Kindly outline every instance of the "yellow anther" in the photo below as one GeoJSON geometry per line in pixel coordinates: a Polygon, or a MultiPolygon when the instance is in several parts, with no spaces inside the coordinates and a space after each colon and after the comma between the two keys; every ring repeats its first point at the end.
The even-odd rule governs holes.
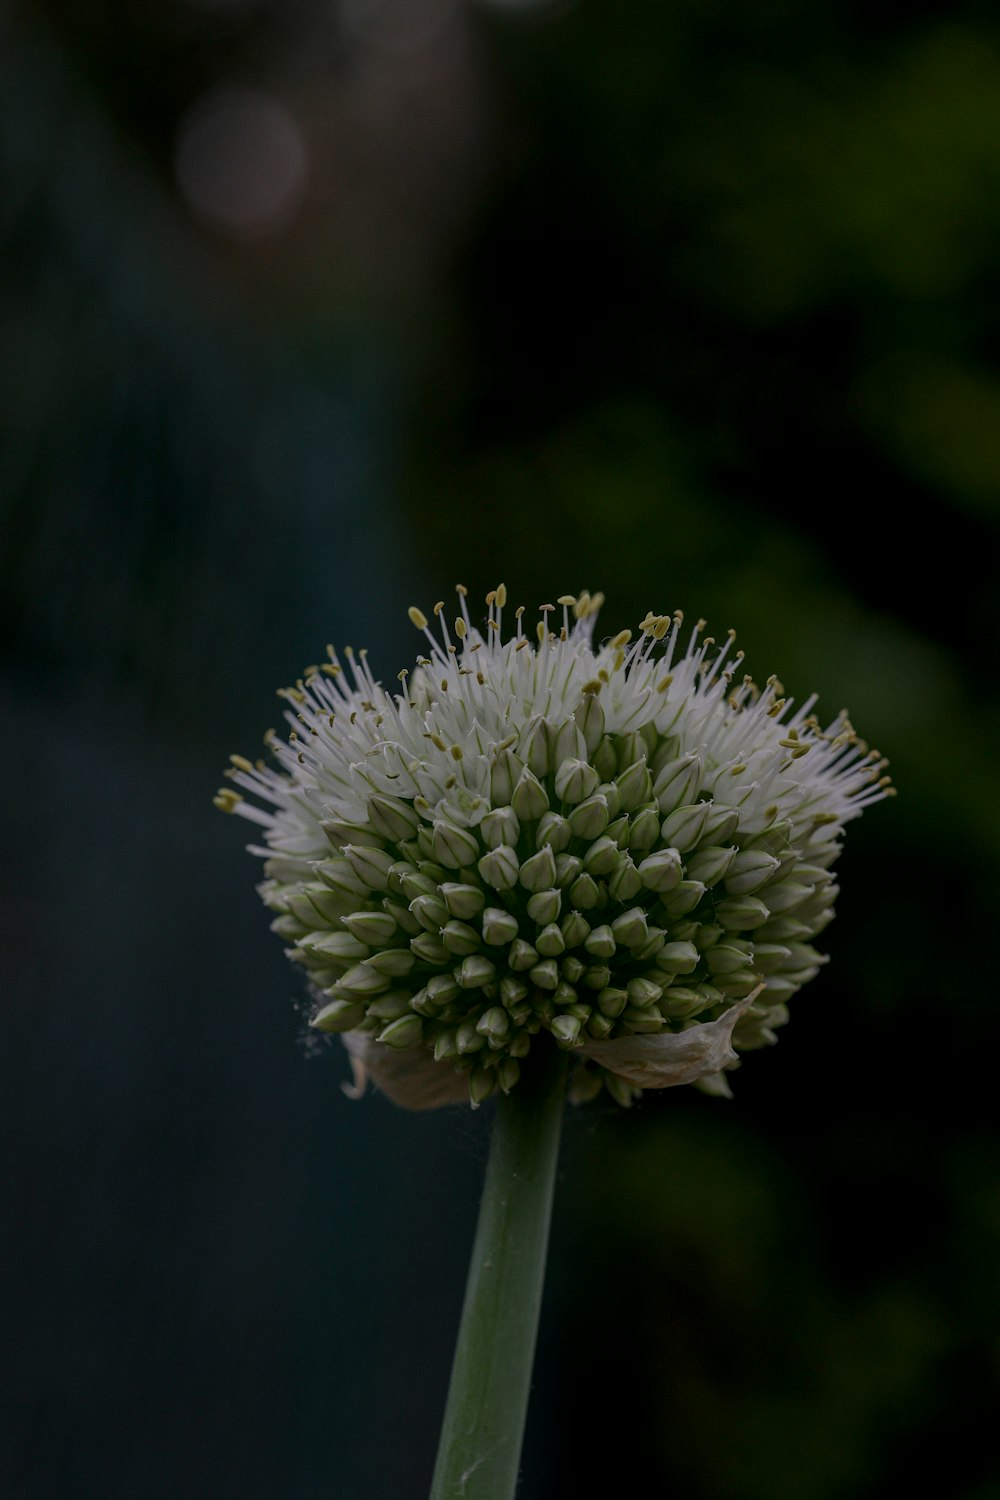
{"type": "Polygon", "coordinates": [[[492,607],[496,603],[497,594],[497,590],[490,590],[486,595],[485,601],[487,605],[492,607]]]}
{"type": "Polygon", "coordinates": [[[408,610],[408,617],[411,623],[417,628],[422,630],[427,628],[428,620],[425,614],[417,606],[410,606],[408,610]]]}
{"type": "Polygon", "coordinates": [[[557,597],[557,604],[561,606],[570,607],[575,607],[577,601],[576,596],[565,594],[557,597]]]}
{"type": "Polygon", "coordinates": [[[631,640],[632,632],[627,629],[621,631],[614,637],[610,643],[613,648],[619,649],[626,645],[631,640]]]}
{"type": "Polygon", "coordinates": [[[451,755],[454,760],[459,761],[463,759],[464,752],[460,746],[454,743],[450,748],[451,755]]]}
{"type": "Polygon", "coordinates": [[[433,612],[435,616],[439,616],[444,611],[444,601],[437,601],[433,607],[433,612]]]}
{"type": "Polygon", "coordinates": [[[665,693],[673,681],[673,674],[668,674],[657,683],[656,690],[659,693],[665,693]]]}
{"type": "Polygon", "coordinates": [[[497,588],[495,592],[495,596],[498,607],[502,609],[505,605],[507,601],[507,592],[505,584],[501,583],[497,588]]]}
{"type": "Polygon", "coordinates": [[[467,588],[462,584],[457,584],[455,587],[458,594],[463,597],[467,596],[468,592],[467,588]]]}
{"type": "Polygon", "coordinates": [[[214,806],[227,813],[233,813],[243,800],[238,793],[228,788],[221,788],[213,799],[214,806]]]}
{"type": "Polygon", "coordinates": [[[659,641],[664,638],[670,626],[670,622],[668,617],[660,617],[656,622],[653,627],[652,633],[655,640],[659,641]]]}
{"type": "Polygon", "coordinates": [[[230,758],[231,763],[240,770],[247,772],[252,772],[254,768],[251,762],[247,758],[237,754],[232,754],[230,758]]]}
{"type": "Polygon", "coordinates": [[[467,634],[467,626],[463,618],[457,618],[454,623],[455,632],[460,640],[464,640],[467,634]]]}

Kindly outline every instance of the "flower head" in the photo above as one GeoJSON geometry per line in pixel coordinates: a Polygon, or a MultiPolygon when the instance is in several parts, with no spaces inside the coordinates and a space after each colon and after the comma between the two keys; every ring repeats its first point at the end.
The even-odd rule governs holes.
{"type": "Polygon", "coordinates": [[[374,679],[364,652],[311,667],[286,696],[290,734],[266,738],[277,768],[236,757],[217,804],[262,826],[266,877],[259,890],[293,959],[307,970],[316,1005],[312,1026],[344,1035],[360,1085],[369,1070],[389,1095],[417,1107],[514,1088],[524,1056],[543,1032],[577,1056],[574,1093],[584,1098],[605,1086],[623,1104],[642,1088],[690,1082],[727,1094],[723,1071],[737,1064],[737,1053],[774,1041],[789,999],[826,959],[812,944],[831,918],[837,889],[831,874],[845,824],[890,791],[882,758],[858,740],[845,715],[822,727],[809,699],[796,710],[774,677],[761,690],[744,674],[732,631],[720,644],[677,614],[648,617],[595,648],[592,635],[602,596],[565,597],[541,608],[536,630],[525,633],[522,607],[505,633],[506,589],[490,592],[482,629],[472,622],[464,587],[452,631],[438,603],[435,626],[415,607],[409,614],[428,646],[395,694],[374,679]]]}

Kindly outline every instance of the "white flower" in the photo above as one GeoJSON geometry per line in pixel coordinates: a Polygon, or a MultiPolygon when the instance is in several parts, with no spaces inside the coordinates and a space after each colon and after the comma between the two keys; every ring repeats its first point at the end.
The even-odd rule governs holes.
{"type": "Polygon", "coordinates": [[[591,641],[601,595],[542,606],[534,634],[525,634],[521,607],[504,639],[504,586],[489,594],[483,629],[472,624],[463,587],[452,632],[436,604],[436,635],[419,609],[409,613],[429,644],[399,693],[389,693],[374,679],[364,652],[311,667],[287,697],[290,737],[267,741],[277,769],[237,757],[217,804],[262,826],[266,879],[259,889],[319,1001],[313,1026],[344,1033],[359,1084],[369,1070],[388,1094],[418,1107],[514,1087],[521,1059],[544,1031],[578,1056],[574,1093],[582,1098],[605,1085],[624,1104],[640,1089],[692,1081],[728,1093],[722,1070],[736,1064],[736,1052],[774,1041],[791,996],[826,960],[811,944],[833,916],[833,867],[845,823],[890,792],[882,758],[859,741],[844,714],[824,728],[807,700],[796,712],[773,677],[762,691],[746,676],[731,631],[720,645],[680,615],[645,617],[634,640],[627,630],[595,648],[591,641]]]}

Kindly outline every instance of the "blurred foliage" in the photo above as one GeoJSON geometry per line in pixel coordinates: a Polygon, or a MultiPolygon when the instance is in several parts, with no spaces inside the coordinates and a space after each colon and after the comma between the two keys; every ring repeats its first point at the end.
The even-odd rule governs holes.
{"type": "Polygon", "coordinates": [[[747,1500],[783,1493],[871,1500],[927,1485],[958,1500],[997,1500],[1000,1478],[990,1433],[1000,1385],[1000,1140],[989,1060],[998,1033],[986,960],[998,897],[995,654],[1000,500],[1000,21],[989,7],[730,0],[522,6],[437,0],[155,5],[26,0],[0,10],[0,376],[5,720],[8,980],[15,1107],[13,1334],[21,1371],[8,1491],[26,1500],[187,1494],[420,1496],[429,1474],[482,1152],[482,1120],[410,1120],[378,1100],[347,1108],[336,1049],[307,1062],[296,1049],[295,987],[253,901],[253,869],[207,806],[223,754],[265,729],[273,692],[331,639],[365,641],[387,680],[412,651],[404,606],[505,579],[517,603],[601,587],[609,631],[674,606],[738,631],[751,671],[841,708],[890,756],[901,795],[850,830],[830,966],[797,1001],[779,1047],[745,1059],[728,1106],[678,1090],[621,1117],[602,1108],[570,1118],[523,1499],[599,1488],[747,1500]],[[205,91],[239,84],[280,96],[305,132],[314,179],[295,219],[269,236],[239,240],[194,218],[173,177],[177,131],[205,91]]]}

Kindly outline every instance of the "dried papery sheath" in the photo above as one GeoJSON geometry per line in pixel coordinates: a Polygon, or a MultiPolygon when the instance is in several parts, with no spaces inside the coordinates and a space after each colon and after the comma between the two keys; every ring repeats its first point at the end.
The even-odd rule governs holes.
{"type": "Polygon", "coordinates": [[[258,889],[317,1001],[312,1026],[345,1036],[359,1090],[368,1075],[395,1101],[418,1109],[513,1089],[535,1038],[546,1031],[576,1059],[570,1095],[583,1100],[606,1088],[624,1105],[640,1090],[691,1082],[721,1094],[740,1053],[774,1041],[791,997],[827,960],[813,944],[832,917],[837,888],[832,873],[845,824],[891,792],[883,758],[859,740],[844,714],[825,726],[813,715],[814,698],[796,708],[773,677],[761,689],[746,675],[731,632],[719,643],[675,615],[647,615],[637,629],[593,645],[600,596],[561,597],[526,630],[522,608],[506,623],[504,586],[487,595],[485,620],[474,622],[462,587],[451,628],[439,603],[433,623],[416,607],[409,614],[427,645],[396,693],[376,682],[364,654],[334,652],[287,691],[289,736],[267,736],[272,765],[236,757],[217,804],[260,825],[266,878],[258,889]]]}

